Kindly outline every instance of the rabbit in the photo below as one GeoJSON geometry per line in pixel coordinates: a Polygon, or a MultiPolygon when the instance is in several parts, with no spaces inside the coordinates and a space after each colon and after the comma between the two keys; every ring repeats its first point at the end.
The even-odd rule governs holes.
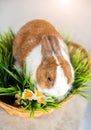
{"type": "Polygon", "coordinates": [[[74,70],[70,61],[68,50],[67,46],[63,40],[62,36],[61,36],[52,24],[45,20],[39,19],[35,19],[37,20],[33,20],[25,24],[18,32],[15,38],[13,45],[13,55],[16,61],[19,68],[23,71],[24,64],[26,67],[26,74],[28,77],[31,73],[32,75],[33,80],[34,82],[35,80],[37,89],[46,94],[57,98],[61,97],[65,95],[69,89],[71,89],[73,81],[74,81],[74,70]]]}

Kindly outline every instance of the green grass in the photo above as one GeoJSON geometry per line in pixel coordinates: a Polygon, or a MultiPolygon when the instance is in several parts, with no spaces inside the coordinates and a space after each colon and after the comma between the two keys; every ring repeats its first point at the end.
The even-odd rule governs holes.
{"type": "MultiPolygon", "coordinates": [[[[10,30],[9,29],[8,33],[6,33],[2,34],[4,35],[0,34],[0,66],[3,66],[7,69],[11,71],[13,63],[12,50],[12,44],[14,37],[14,33],[10,30]]],[[[4,87],[2,86],[7,87],[9,80],[9,74],[5,72],[4,68],[3,70],[2,67],[0,67],[0,86],[2,87],[4,87]]]]}
{"type": "MultiPolygon", "coordinates": [[[[12,46],[15,36],[15,34],[9,29],[10,30],[6,33],[0,34],[0,97],[5,96],[14,96],[18,93],[21,97],[23,91],[26,89],[28,89],[34,92],[36,87],[36,85],[32,80],[32,75],[29,77],[26,76],[25,71],[22,74],[14,65],[14,59],[12,53],[12,46]]],[[[86,94],[87,91],[83,89],[88,87],[87,83],[90,81],[91,81],[91,69],[87,69],[89,68],[89,60],[86,60],[82,52],[82,48],[79,48],[76,53],[75,55],[72,55],[74,51],[74,49],[70,49],[72,44],[73,43],[69,42],[69,38],[67,37],[63,40],[67,43],[69,50],[70,57],[75,73],[75,78],[72,89],[65,95],[63,100],[73,94],[78,94],[90,101],[91,101],[91,100],[86,94]]],[[[19,107],[23,108],[23,110],[30,110],[31,117],[32,115],[33,117],[35,109],[36,110],[40,111],[44,110],[47,111],[52,108],[57,108],[62,106],[62,104],[54,97],[48,97],[48,95],[44,95],[46,96],[48,100],[42,104],[41,104],[34,100],[30,100],[26,99],[16,100],[15,98],[15,101],[19,107]]]]}

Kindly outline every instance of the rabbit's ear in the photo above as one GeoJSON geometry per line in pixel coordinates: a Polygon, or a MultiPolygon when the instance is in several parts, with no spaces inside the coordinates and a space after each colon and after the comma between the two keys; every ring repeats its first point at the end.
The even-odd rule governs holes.
{"type": "Polygon", "coordinates": [[[42,38],[41,42],[42,48],[41,52],[42,50],[43,59],[46,59],[52,56],[52,50],[50,42],[48,39],[49,38],[45,35],[43,35],[42,38]]]}
{"type": "Polygon", "coordinates": [[[59,42],[57,38],[54,36],[52,35],[47,38],[49,39],[52,49],[56,55],[60,55],[61,54],[59,42]]]}

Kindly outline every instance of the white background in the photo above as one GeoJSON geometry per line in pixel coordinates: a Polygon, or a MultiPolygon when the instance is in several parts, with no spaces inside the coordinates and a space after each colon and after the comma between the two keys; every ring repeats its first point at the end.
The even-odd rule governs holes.
{"type": "MultiPolygon", "coordinates": [[[[16,32],[17,32],[20,27],[27,22],[33,19],[45,19],[52,23],[55,27],[65,35],[70,34],[72,37],[73,41],[82,44],[88,50],[91,55],[91,0],[0,0],[0,32],[7,31],[9,26],[10,27],[16,32]]],[[[90,125],[91,119],[91,106],[89,103],[87,110],[85,118],[88,121],[84,121],[84,127],[80,130],[90,130],[91,128],[91,123],[90,125]]]]}
{"type": "Polygon", "coordinates": [[[8,27],[12,27],[12,28],[15,32],[24,24],[29,21],[33,19],[45,19],[52,23],[56,28],[65,34],[69,34],[73,37],[72,38],[74,41],[84,45],[90,52],[91,36],[91,0],[0,0],[0,32],[5,31],[7,31],[8,27]],[[87,47],[86,45],[88,44],[89,46],[87,47]]]}

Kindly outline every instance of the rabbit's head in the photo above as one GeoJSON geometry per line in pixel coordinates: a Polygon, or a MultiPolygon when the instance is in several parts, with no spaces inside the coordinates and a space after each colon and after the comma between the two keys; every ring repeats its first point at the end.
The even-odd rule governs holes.
{"type": "Polygon", "coordinates": [[[68,56],[68,60],[65,59],[63,53],[61,52],[66,50],[62,50],[61,46],[60,48],[60,43],[59,43],[60,41],[54,36],[48,36],[48,37],[44,35],[45,36],[42,36],[41,44],[42,48],[41,51],[42,55],[42,59],[41,63],[38,68],[36,74],[36,78],[38,86],[38,90],[39,88],[41,91],[50,95],[58,97],[64,95],[70,87],[72,83],[74,78],[73,73],[73,69],[70,62],[69,57],[66,52],[64,52],[66,56],[67,58],[68,56]]]}

